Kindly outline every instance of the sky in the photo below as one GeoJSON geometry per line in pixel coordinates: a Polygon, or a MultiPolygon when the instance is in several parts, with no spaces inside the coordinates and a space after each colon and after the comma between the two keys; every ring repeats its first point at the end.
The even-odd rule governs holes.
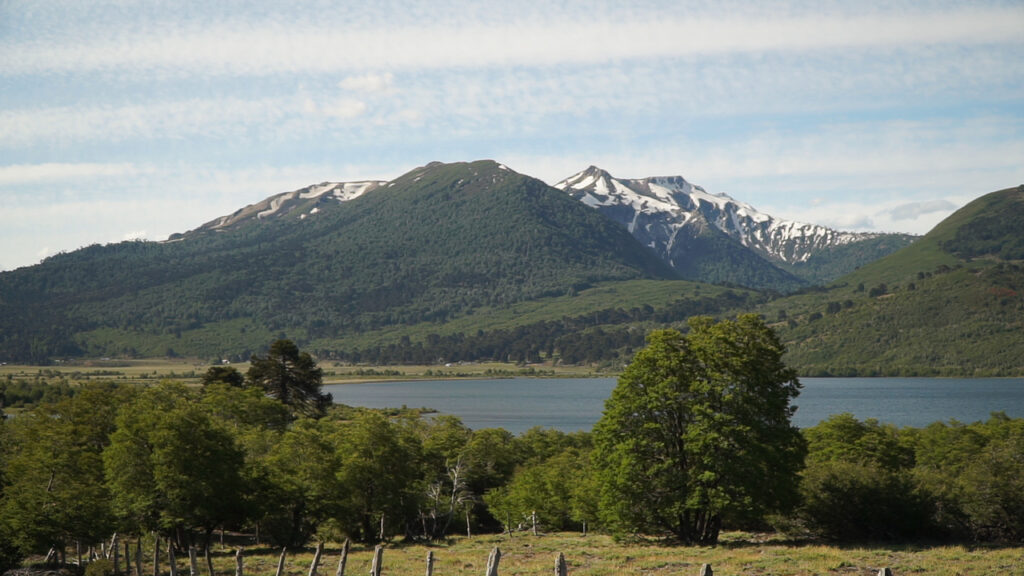
{"type": "Polygon", "coordinates": [[[985,193],[1024,183],[1024,2],[926,1],[630,1],[279,1],[0,0],[0,271],[30,265],[58,252],[129,239],[161,240],[278,193],[326,181],[389,180],[426,163],[492,159],[553,184],[594,164],[621,178],[679,175],[713,193],[723,193],[776,217],[826,225],[841,230],[924,233],[952,212],[985,193]]]}

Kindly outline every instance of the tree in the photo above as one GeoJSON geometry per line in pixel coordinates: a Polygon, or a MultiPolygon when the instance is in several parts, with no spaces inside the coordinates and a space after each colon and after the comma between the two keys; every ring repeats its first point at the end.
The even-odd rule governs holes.
{"type": "Polygon", "coordinates": [[[331,395],[321,393],[322,371],[308,353],[299,351],[297,346],[291,341],[283,339],[273,342],[265,358],[253,354],[247,377],[252,384],[262,387],[268,395],[291,407],[295,414],[321,418],[332,401],[331,395]]]}
{"type": "Polygon", "coordinates": [[[801,388],[794,372],[781,361],[784,349],[774,332],[755,315],[746,315],[716,324],[704,317],[691,319],[687,337],[672,329],[650,333],[647,347],[640,351],[622,374],[594,431],[595,464],[602,487],[601,511],[604,521],[620,532],[668,533],[685,543],[716,544],[724,518],[749,520],[792,507],[797,499],[797,478],[806,450],[802,436],[789,420],[795,410],[790,404],[801,388]]]}
{"type": "Polygon", "coordinates": [[[378,412],[364,412],[342,428],[339,449],[342,459],[341,469],[338,475],[344,496],[342,530],[355,539],[368,542],[378,541],[380,533],[379,524],[382,514],[385,518],[384,538],[400,533],[413,534],[421,531],[416,529],[420,500],[425,491],[421,478],[422,443],[416,436],[401,426],[391,422],[378,412]]]}
{"type": "Polygon", "coordinates": [[[0,502],[0,530],[11,537],[7,547],[0,541],[0,556],[4,556],[4,548],[15,546],[23,554],[42,553],[52,546],[60,550],[74,540],[97,541],[113,531],[113,517],[104,485],[101,455],[109,440],[117,407],[131,397],[131,391],[108,384],[84,385],[78,394],[53,404],[45,403],[5,424],[2,459],[6,460],[6,482],[0,502]]]}
{"type": "Polygon", "coordinates": [[[103,454],[104,467],[114,506],[130,530],[156,530],[169,534],[198,529],[204,531],[207,543],[214,528],[228,521],[241,519],[243,495],[246,491],[242,473],[245,455],[227,428],[214,420],[181,384],[163,383],[143,392],[135,402],[123,406],[116,420],[117,430],[111,434],[111,442],[103,454]]]}
{"type": "Polygon", "coordinates": [[[245,378],[244,375],[235,368],[231,366],[212,366],[204,374],[201,381],[204,387],[214,383],[222,383],[237,387],[243,387],[245,378]]]}

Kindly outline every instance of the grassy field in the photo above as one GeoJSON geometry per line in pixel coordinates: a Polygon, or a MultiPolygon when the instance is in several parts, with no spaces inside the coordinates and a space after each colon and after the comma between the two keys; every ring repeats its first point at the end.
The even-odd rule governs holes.
{"type": "MultiPolygon", "coordinates": [[[[198,359],[157,358],[137,360],[84,360],[75,363],[41,366],[10,364],[0,365],[0,379],[43,381],[53,384],[64,382],[74,385],[97,381],[127,382],[145,384],[167,379],[196,384],[211,365],[198,359]]],[[[372,366],[353,366],[323,362],[318,365],[324,370],[324,384],[338,384],[369,381],[539,376],[550,377],[576,377],[607,376],[606,372],[597,374],[591,366],[578,366],[522,365],[494,362],[457,363],[450,365],[410,365],[382,367],[372,366]]],[[[244,374],[249,368],[248,362],[231,365],[244,374]]]]}
{"type": "MultiPolygon", "coordinates": [[[[548,575],[553,573],[558,552],[565,554],[569,574],[596,576],[635,575],[697,575],[703,563],[711,564],[716,575],[783,576],[837,575],[852,576],[873,576],[883,567],[891,568],[895,576],[972,576],[1024,574],[1024,548],[970,548],[962,546],[896,546],[846,547],[788,542],[771,537],[742,533],[727,533],[718,547],[692,547],[670,546],[655,542],[618,543],[608,536],[565,533],[534,535],[519,532],[510,539],[507,535],[487,535],[470,538],[460,537],[438,545],[391,544],[384,548],[382,575],[425,574],[427,552],[433,552],[435,576],[483,576],[489,552],[496,546],[502,551],[499,575],[548,575]]],[[[269,575],[275,574],[280,551],[267,547],[249,547],[244,553],[244,574],[269,575]]],[[[344,574],[367,574],[371,567],[373,547],[353,546],[344,574]]],[[[312,549],[288,555],[285,572],[289,576],[307,576],[312,558],[312,549]]],[[[234,550],[224,546],[213,556],[217,574],[229,575],[235,572],[234,550]]],[[[329,576],[336,572],[341,546],[328,542],[318,573],[329,576]]],[[[144,573],[150,573],[151,555],[144,553],[144,573]]],[[[180,559],[179,573],[187,573],[187,560],[180,559]]]]}

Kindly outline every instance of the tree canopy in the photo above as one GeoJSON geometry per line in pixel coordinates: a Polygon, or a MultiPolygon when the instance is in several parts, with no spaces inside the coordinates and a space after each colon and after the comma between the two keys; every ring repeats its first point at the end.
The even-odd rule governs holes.
{"type": "Polygon", "coordinates": [[[710,544],[716,543],[724,518],[749,519],[796,504],[797,478],[806,450],[802,436],[789,420],[795,410],[790,403],[801,390],[794,372],[780,360],[785,350],[774,333],[755,315],[746,315],[716,324],[706,317],[692,318],[688,336],[674,330],[655,331],[620,378],[595,429],[595,462],[602,485],[602,514],[609,525],[622,532],[669,533],[682,542],[710,544]]]}
{"type": "Polygon", "coordinates": [[[321,393],[322,372],[309,353],[300,351],[291,340],[281,339],[272,343],[266,356],[253,355],[247,377],[252,384],[262,387],[268,395],[291,407],[294,413],[305,416],[318,417],[322,416],[332,401],[331,395],[321,393]]]}

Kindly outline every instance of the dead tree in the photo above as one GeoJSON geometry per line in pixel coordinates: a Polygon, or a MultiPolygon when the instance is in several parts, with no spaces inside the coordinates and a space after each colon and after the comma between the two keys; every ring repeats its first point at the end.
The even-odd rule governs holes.
{"type": "Polygon", "coordinates": [[[243,557],[243,550],[240,546],[236,551],[235,558],[235,566],[236,564],[235,575],[238,576],[244,576],[243,557]]]}
{"type": "Polygon", "coordinates": [[[425,576],[433,576],[433,570],[434,558],[433,551],[428,551],[426,562],[426,571],[425,576]]]}

